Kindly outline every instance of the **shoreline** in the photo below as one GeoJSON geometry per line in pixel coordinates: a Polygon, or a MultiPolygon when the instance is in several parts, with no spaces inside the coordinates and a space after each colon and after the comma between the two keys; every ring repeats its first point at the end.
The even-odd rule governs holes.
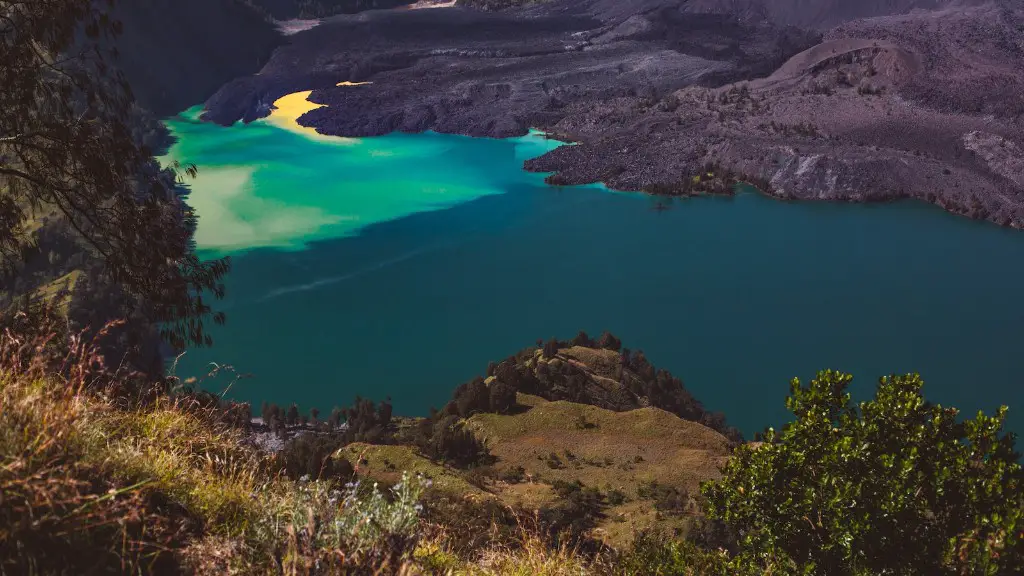
{"type": "MultiPolygon", "coordinates": [[[[293,93],[283,96],[274,101],[269,115],[263,119],[267,123],[279,128],[317,140],[342,144],[351,145],[358,143],[358,138],[322,134],[314,127],[305,126],[299,123],[298,119],[308,112],[326,107],[326,105],[315,103],[309,100],[313,90],[307,90],[293,93]]],[[[338,83],[339,86],[360,85],[352,83],[338,83]]]]}

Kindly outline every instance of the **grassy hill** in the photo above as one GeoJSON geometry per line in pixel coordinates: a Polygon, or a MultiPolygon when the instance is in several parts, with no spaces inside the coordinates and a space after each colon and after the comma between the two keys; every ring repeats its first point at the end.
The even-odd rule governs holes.
{"type": "Polygon", "coordinates": [[[452,496],[491,501],[528,513],[558,504],[566,496],[560,492],[594,488],[600,494],[595,525],[586,535],[616,548],[627,548],[638,531],[656,529],[684,535],[699,512],[698,498],[700,482],[720,478],[720,470],[731,451],[731,442],[715,431],[660,409],[647,407],[618,413],[589,405],[520,395],[518,403],[526,409],[514,415],[475,414],[465,424],[488,448],[493,460],[487,464],[464,469],[431,461],[411,446],[355,443],[343,447],[337,455],[348,460],[362,476],[385,483],[396,483],[404,470],[420,473],[434,481],[434,489],[452,496]]]}

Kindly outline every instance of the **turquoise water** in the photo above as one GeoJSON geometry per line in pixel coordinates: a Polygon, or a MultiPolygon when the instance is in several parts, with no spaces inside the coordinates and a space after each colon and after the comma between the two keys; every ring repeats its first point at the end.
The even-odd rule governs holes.
{"type": "MultiPolygon", "coordinates": [[[[1024,430],[1024,266],[1024,233],[980,224],[911,202],[880,206],[780,203],[748,192],[733,199],[695,199],[673,202],[669,211],[652,211],[655,200],[641,195],[612,193],[597,187],[553,188],[520,169],[522,160],[553,145],[537,136],[508,140],[483,140],[433,134],[392,136],[341,142],[310,138],[263,123],[223,128],[179,118],[168,123],[180,140],[169,155],[196,163],[201,171],[189,201],[200,213],[199,246],[211,254],[232,253],[235,267],[228,280],[227,325],[214,331],[215,348],[189,351],[176,368],[180,376],[203,374],[213,361],[252,375],[235,383],[228,395],[244,400],[326,408],[349,403],[356,394],[377,399],[392,395],[398,413],[419,414],[444,403],[454,386],[484,371],[486,365],[542,338],[613,330],[631,349],[643,349],[656,365],[670,369],[710,408],[720,410],[747,433],[786,421],[784,401],[789,379],[829,367],[854,372],[863,394],[882,373],[920,371],[930,399],[971,412],[1009,404],[1013,429],[1024,430]]],[[[218,392],[228,379],[205,383],[218,392]]]]}

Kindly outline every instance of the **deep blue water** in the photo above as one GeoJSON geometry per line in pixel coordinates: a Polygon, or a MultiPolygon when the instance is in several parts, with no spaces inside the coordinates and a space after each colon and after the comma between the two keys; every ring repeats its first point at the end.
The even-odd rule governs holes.
{"type": "Polygon", "coordinates": [[[918,371],[925,377],[927,398],[971,412],[1009,404],[1013,429],[1024,430],[1024,266],[1024,233],[976,223],[913,202],[879,206],[782,203],[750,193],[731,199],[677,200],[667,212],[655,212],[652,198],[588,188],[559,189],[517,181],[502,193],[369,226],[356,236],[315,241],[299,252],[259,249],[235,255],[229,283],[228,326],[215,332],[215,348],[188,352],[178,374],[196,374],[211,360],[254,374],[234,385],[230,395],[243,400],[321,407],[348,404],[356,394],[377,399],[392,395],[397,413],[424,415],[430,405],[441,407],[457,384],[483,372],[486,365],[544,337],[570,338],[581,328],[595,335],[606,328],[682,378],[688,388],[711,409],[721,410],[747,434],[786,421],[784,402],[790,377],[807,378],[826,366],[855,373],[862,395],[884,373],[918,371]]]}

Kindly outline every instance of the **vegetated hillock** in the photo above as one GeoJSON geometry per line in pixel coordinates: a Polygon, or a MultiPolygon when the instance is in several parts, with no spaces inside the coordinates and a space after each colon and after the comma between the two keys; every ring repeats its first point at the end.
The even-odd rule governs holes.
{"type": "Polygon", "coordinates": [[[537,397],[534,405],[524,412],[510,415],[476,414],[465,425],[479,437],[494,458],[483,486],[509,505],[541,510],[541,514],[558,527],[567,526],[582,536],[593,538],[619,549],[627,549],[637,532],[652,530],[694,536],[702,529],[700,483],[720,478],[720,471],[732,450],[732,443],[718,432],[653,407],[618,412],[566,401],[547,402],[537,397]]]}
{"type": "MultiPolygon", "coordinates": [[[[707,539],[709,533],[700,513],[700,483],[719,477],[719,470],[741,438],[738,431],[725,425],[724,416],[708,414],[671,373],[653,368],[641,352],[632,353],[608,332],[595,341],[582,332],[570,342],[549,341],[541,347],[531,347],[487,368],[488,377],[475,379],[455,389],[450,402],[427,418],[392,417],[390,403],[358,399],[351,409],[335,409],[325,421],[316,410],[309,417],[272,405],[264,406],[257,444],[286,453],[299,449],[303,454],[316,454],[319,445],[332,446],[362,476],[386,483],[397,482],[404,470],[423,474],[434,482],[433,490],[457,501],[468,497],[476,503],[515,511],[514,516],[535,516],[536,529],[550,538],[571,546],[628,548],[638,532],[650,530],[707,539]]],[[[316,478],[321,465],[315,464],[304,472],[316,478]]],[[[502,516],[504,523],[514,522],[512,516],[502,516]]]]}
{"type": "Polygon", "coordinates": [[[657,369],[642,352],[623,348],[619,339],[607,332],[595,341],[582,331],[571,341],[550,340],[524,350],[487,368],[487,379],[479,378],[455,389],[452,401],[441,411],[446,414],[467,417],[477,412],[511,413],[517,406],[494,403],[495,398],[507,397],[510,392],[533,395],[552,401],[563,400],[621,412],[649,406],[662,409],[683,419],[700,423],[738,442],[742,440],[742,434],[736,429],[727,425],[724,414],[706,411],[702,403],[691,395],[680,379],[663,369],[657,369]]]}

